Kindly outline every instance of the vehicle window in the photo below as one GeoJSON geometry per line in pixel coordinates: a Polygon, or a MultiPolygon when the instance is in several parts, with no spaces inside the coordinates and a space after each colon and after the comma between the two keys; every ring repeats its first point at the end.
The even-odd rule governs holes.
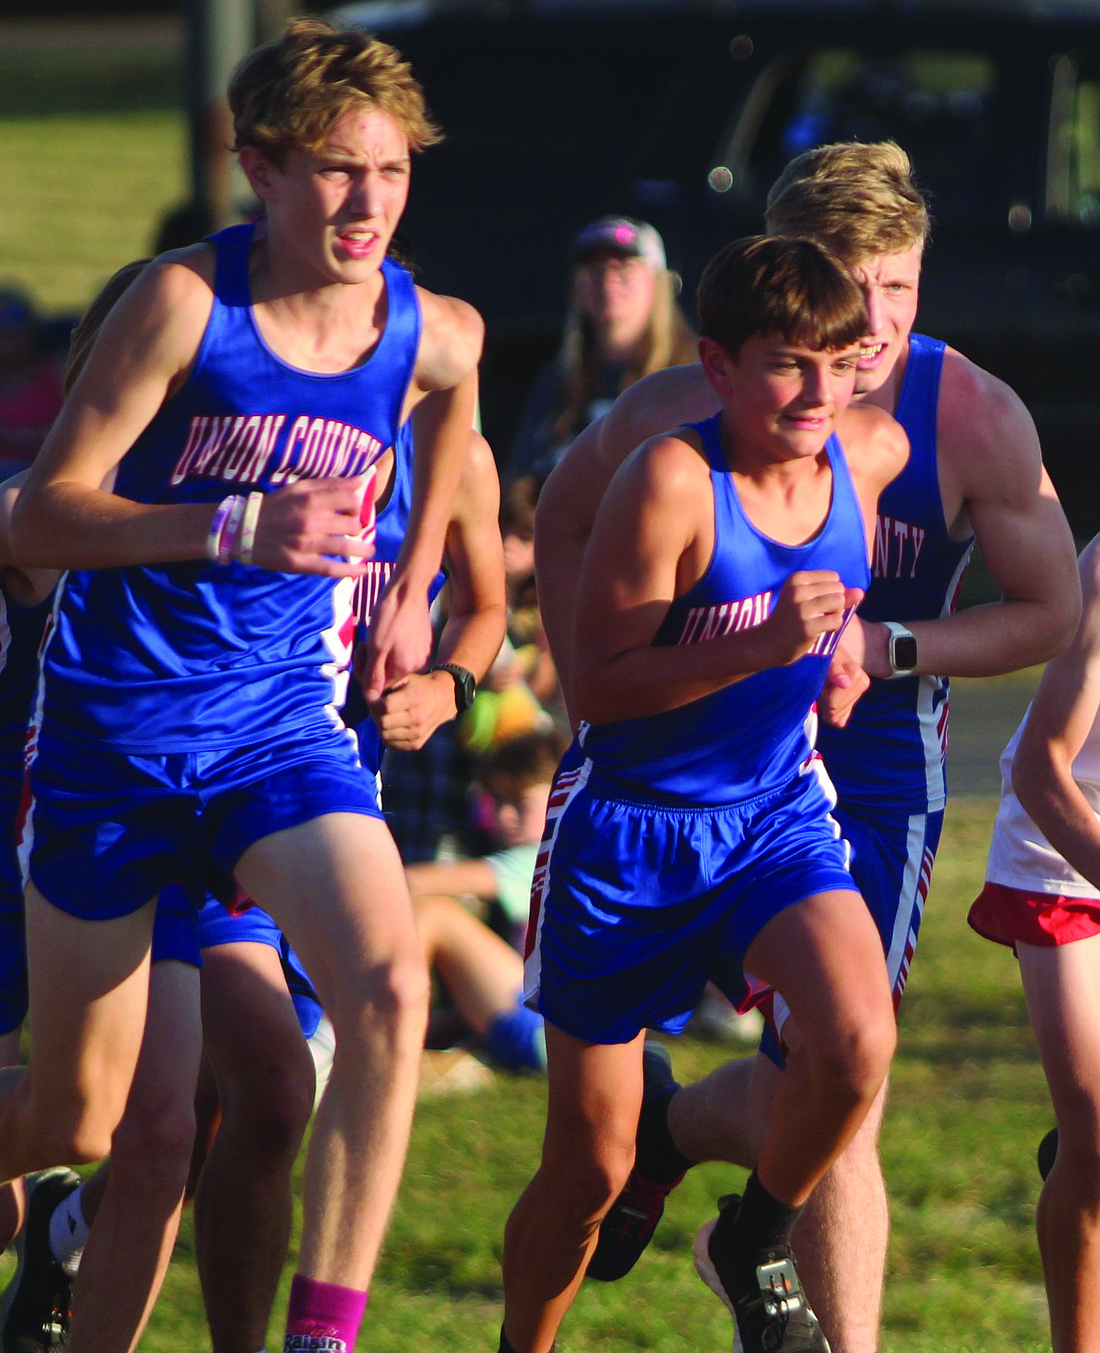
{"type": "Polygon", "coordinates": [[[1048,218],[1055,222],[1091,229],[1100,228],[1100,78],[1096,56],[1061,55],[1052,62],[1051,130],[1048,157],[1046,208],[1048,218]]]}
{"type": "Polygon", "coordinates": [[[767,108],[754,108],[751,94],[726,145],[726,160],[735,178],[764,190],[790,158],[817,145],[846,140],[876,141],[893,138],[909,152],[921,181],[932,189],[937,219],[977,219],[990,213],[986,184],[994,129],[992,108],[996,77],[995,62],[985,54],[958,51],[914,50],[880,56],[852,48],[830,48],[809,52],[796,62],[785,56],[761,75],[754,102],[766,101],[767,108]]]}

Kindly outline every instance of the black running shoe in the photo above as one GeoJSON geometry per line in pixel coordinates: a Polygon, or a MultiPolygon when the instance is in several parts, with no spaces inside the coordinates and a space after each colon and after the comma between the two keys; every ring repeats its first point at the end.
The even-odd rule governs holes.
{"type": "MultiPolygon", "coordinates": [[[[667,1197],[685,1176],[681,1173],[668,1183],[656,1183],[645,1178],[634,1168],[625,1186],[601,1224],[597,1244],[587,1270],[587,1276],[599,1281],[618,1281],[631,1270],[647,1246],[663,1213],[667,1197]]],[[[646,1043],[643,1053],[643,1102],[670,1097],[681,1087],[672,1074],[670,1054],[661,1043],[646,1043]]],[[[639,1134],[645,1119],[644,1114],[639,1122],[639,1134]]]]}
{"type": "Polygon", "coordinates": [[[1037,1150],[1037,1165],[1041,1177],[1045,1182],[1054,1165],[1058,1147],[1058,1128],[1056,1127],[1048,1132],[1041,1141],[1037,1150]]]}
{"type": "Polygon", "coordinates": [[[55,1209],[81,1182],[72,1170],[57,1168],[26,1177],[27,1207],[24,1225],[16,1239],[17,1269],[0,1302],[0,1327],[3,1353],[37,1353],[61,1346],[70,1327],[72,1281],[53,1257],[49,1243],[49,1223],[55,1209]]]}
{"type": "MultiPolygon", "coordinates": [[[[802,1289],[790,1248],[785,1246],[763,1250],[758,1257],[752,1283],[743,1290],[728,1291],[719,1275],[710,1250],[710,1240],[717,1219],[707,1223],[697,1235],[694,1248],[695,1268],[706,1284],[724,1303],[734,1316],[737,1337],[744,1353],[830,1353],[830,1347],[802,1289]]],[[[735,1206],[736,1197],[719,1200],[735,1206]]]]}

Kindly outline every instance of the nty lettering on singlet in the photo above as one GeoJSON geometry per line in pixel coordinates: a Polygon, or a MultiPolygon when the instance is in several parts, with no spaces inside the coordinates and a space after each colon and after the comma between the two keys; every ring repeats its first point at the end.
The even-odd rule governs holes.
{"type": "MultiPolygon", "coordinates": [[[[688,608],[677,644],[681,645],[705,642],[762,624],[771,612],[773,594],[771,590],[737,600],[703,607],[688,608]]],[[[854,607],[845,610],[843,622],[839,631],[820,634],[805,655],[828,656],[834,652],[844,628],[854,613],[854,607]]]]}
{"type": "Polygon", "coordinates": [[[874,551],[872,570],[875,578],[899,578],[904,575],[911,579],[915,578],[918,560],[927,534],[926,528],[888,516],[879,515],[876,520],[874,551]]]}
{"type": "Polygon", "coordinates": [[[301,415],[286,430],[287,414],[254,415],[192,416],[185,445],[170,478],[174,486],[193,476],[245,483],[265,481],[271,485],[290,483],[302,478],[353,477],[364,472],[383,450],[382,442],[369,432],[337,420],[301,415]]]}

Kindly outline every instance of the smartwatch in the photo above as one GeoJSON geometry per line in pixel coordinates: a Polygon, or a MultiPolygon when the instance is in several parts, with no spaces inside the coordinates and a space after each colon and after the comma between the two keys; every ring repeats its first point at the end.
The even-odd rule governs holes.
{"type": "Polygon", "coordinates": [[[888,641],[888,657],[891,679],[910,675],[917,664],[917,641],[912,632],[898,622],[886,621],[885,624],[889,634],[888,641]]]}
{"type": "Polygon", "coordinates": [[[473,702],[476,690],[476,683],[473,674],[465,668],[456,664],[442,663],[434,666],[429,670],[447,672],[453,678],[455,686],[456,713],[460,714],[469,709],[473,702]]]}

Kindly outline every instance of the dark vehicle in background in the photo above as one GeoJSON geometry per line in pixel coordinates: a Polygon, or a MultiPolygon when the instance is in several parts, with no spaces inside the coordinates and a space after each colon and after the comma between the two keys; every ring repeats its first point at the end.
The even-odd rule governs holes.
{"type": "Polygon", "coordinates": [[[681,272],[688,309],[704,262],[728,239],[761,229],[765,192],[789,157],[814,145],[841,139],[895,139],[910,153],[936,219],[925,269],[918,328],[951,342],[1015,387],[1035,415],[1052,475],[1078,533],[1100,530],[1100,493],[1094,463],[1100,450],[1100,7],[1095,0],[953,0],[713,0],[500,0],[413,0],[345,7],[339,12],[394,42],[413,62],[448,137],[415,178],[404,224],[427,286],[466,297],[485,314],[489,331],[482,381],[485,432],[503,455],[531,375],[555,347],[563,310],[566,244],[579,226],[607,212],[646,217],[664,234],[671,265],[681,272]]]}

